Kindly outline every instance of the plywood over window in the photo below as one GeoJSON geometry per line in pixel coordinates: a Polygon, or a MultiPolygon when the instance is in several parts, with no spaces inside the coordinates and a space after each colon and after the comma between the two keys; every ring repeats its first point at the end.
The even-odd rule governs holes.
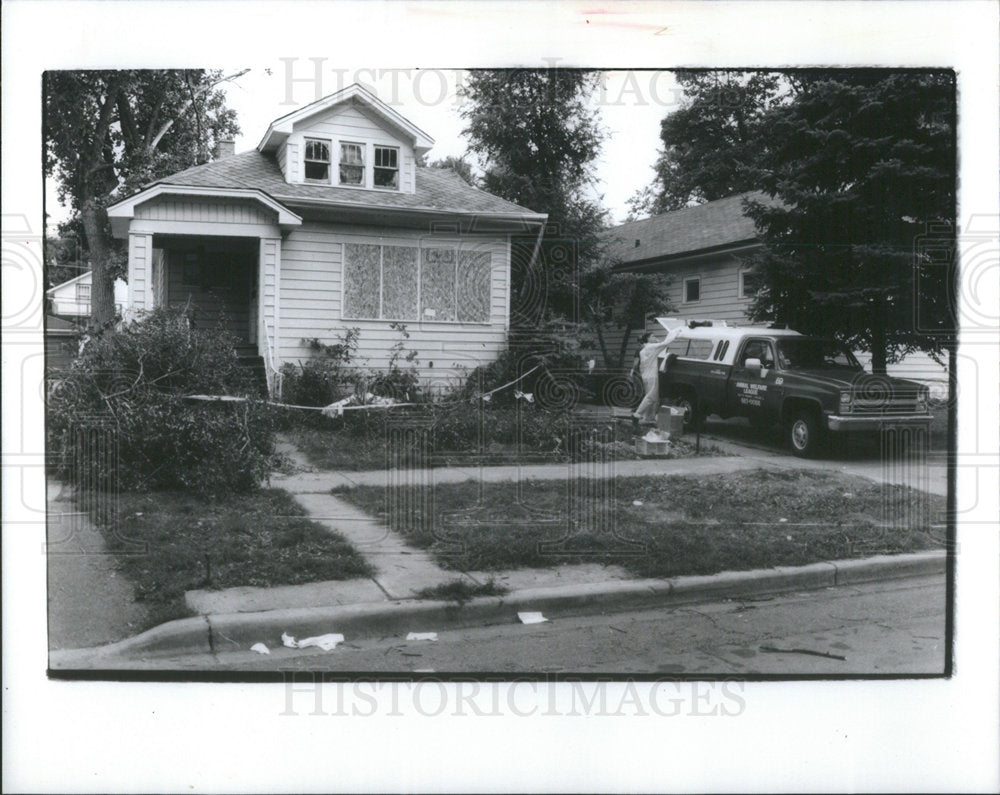
{"type": "Polygon", "coordinates": [[[418,249],[414,247],[390,246],[383,246],[382,281],[383,287],[382,318],[388,319],[409,320],[417,319],[418,283],[418,249]]]}
{"type": "Polygon", "coordinates": [[[380,313],[381,267],[381,245],[347,243],[345,247],[344,280],[344,316],[352,318],[378,318],[380,313]]]}

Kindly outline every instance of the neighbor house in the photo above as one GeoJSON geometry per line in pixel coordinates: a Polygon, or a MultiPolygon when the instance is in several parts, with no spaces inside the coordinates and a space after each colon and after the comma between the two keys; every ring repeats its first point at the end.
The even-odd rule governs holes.
{"type": "Polygon", "coordinates": [[[397,324],[406,324],[408,350],[416,351],[419,372],[424,381],[446,380],[494,358],[504,349],[509,320],[511,235],[540,235],[547,217],[472,187],[452,171],[419,165],[434,142],[430,136],[364,88],[354,85],[273,121],[254,150],[225,157],[154,182],[108,209],[114,235],[128,240],[129,313],[131,317],[158,306],[186,307],[195,326],[225,325],[239,340],[242,355],[262,358],[270,389],[280,389],[280,367],[311,356],[310,340],[334,344],[348,328],[360,329],[358,361],[375,368],[387,366],[393,345],[403,339],[397,324]]]}
{"type": "MultiPolygon", "coordinates": [[[[747,314],[755,290],[753,272],[747,263],[748,256],[761,247],[754,224],[743,212],[743,200],[748,198],[766,203],[774,201],[760,191],[733,196],[619,225],[606,232],[610,255],[618,260],[622,270],[666,274],[672,278],[667,292],[673,308],[669,315],[689,319],[712,319],[738,325],[750,323],[747,314]]],[[[887,366],[888,373],[931,383],[947,380],[947,370],[924,354],[914,353],[898,363],[887,366]]],[[[662,327],[651,317],[646,330],[655,334],[662,334],[662,327]]],[[[871,355],[856,351],[857,358],[868,367],[871,355]]],[[[629,351],[638,346],[634,340],[629,351]]]]}
{"type": "MultiPolygon", "coordinates": [[[[91,312],[92,271],[87,271],[82,274],[50,288],[46,292],[46,296],[50,301],[50,311],[52,315],[70,319],[90,318],[91,312]]],[[[114,284],[114,299],[116,311],[123,312],[128,304],[128,285],[121,279],[115,279],[114,284]]]]}

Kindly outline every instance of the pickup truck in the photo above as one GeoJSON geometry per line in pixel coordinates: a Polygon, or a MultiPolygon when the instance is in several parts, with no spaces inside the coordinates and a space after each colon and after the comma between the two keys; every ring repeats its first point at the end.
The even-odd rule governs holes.
{"type": "Polygon", "coordinates": [[[833,340],[776,328],[730,326],[712,321],[697,322],[663,318],[658,320],[668,330],[684,323],[677,337],[660,357],[660,398],[684,409],[686,428],[712,413],[723,418],[745,416],[754,427],[764,428],[779,424],[785,430],[791,450],[797,456],[814,456],[832,434],[877,432],[886,427],[924,425],[932,418],[928,411],[928,388],[918,382],[867,373],[848,348],[833,340]]]}

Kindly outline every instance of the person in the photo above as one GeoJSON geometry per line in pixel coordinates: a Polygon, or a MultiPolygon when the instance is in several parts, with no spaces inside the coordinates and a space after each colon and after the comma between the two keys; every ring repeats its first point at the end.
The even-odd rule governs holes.
{"type": "MultiPolygon", "coordinates": [[[[666,337],[660,341],[646,341],[639,350],[637,354],[638,369],[642,379],[645,395],[633,415],[642,424],[656,424],[656,415],[660,405],[659,394],[659,356],[677,337],[684,326],[679,326],[668,331],[666,337]]],[[[645,338],[649,338],[648,333],[645,338]]]]}

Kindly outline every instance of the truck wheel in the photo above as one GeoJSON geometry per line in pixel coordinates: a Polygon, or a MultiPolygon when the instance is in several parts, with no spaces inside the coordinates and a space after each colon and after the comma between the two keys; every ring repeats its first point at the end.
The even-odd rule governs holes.
{"type": "Polygon", "coordinates": [[[688,431],[694,428],[696,420],[694,403],[694,399],[690,393],[681,393],[674,401],[675,406],[683,410],[684,414],[683,422],[684,430],[688,431]]]}
{"type": "Polygon", "coordinates": [[[793,415],[789,428],[789,438],[791,449],[794,455],[801,457],[812,457],[816,455],[822,445],[822,428],[816,414],[810,411],[800,411],[793,415]]]}

